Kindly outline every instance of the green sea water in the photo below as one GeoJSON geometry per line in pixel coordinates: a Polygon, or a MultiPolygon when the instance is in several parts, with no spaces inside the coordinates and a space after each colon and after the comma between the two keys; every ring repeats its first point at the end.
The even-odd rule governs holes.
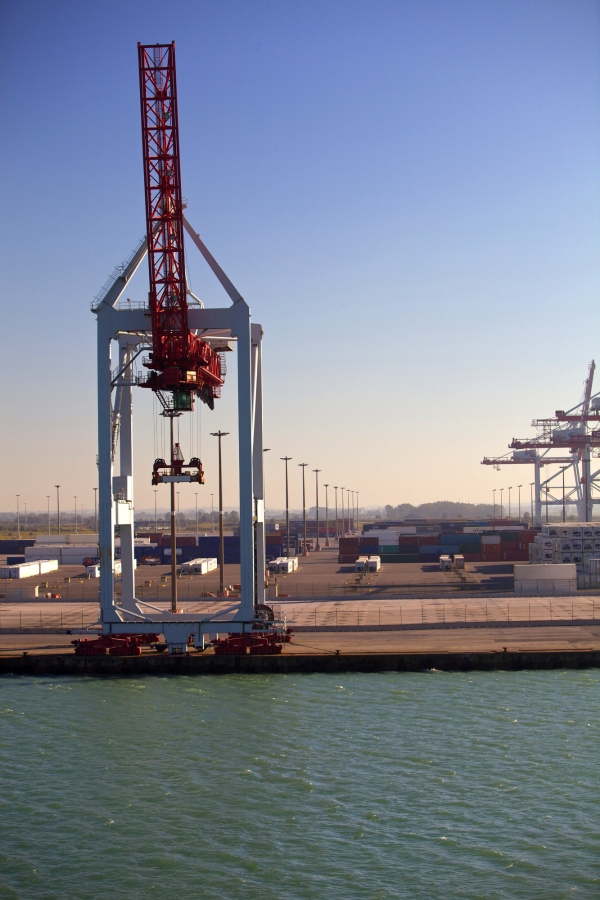
{"type": "Polygon", "coordinates": [[[600,672],[591,670],[515,673],[182,677],[130,680],[5,678],[0,680],[0,898],[214,898],[218,900],[330,900],[518,898],[600,898],[600,672]]]}

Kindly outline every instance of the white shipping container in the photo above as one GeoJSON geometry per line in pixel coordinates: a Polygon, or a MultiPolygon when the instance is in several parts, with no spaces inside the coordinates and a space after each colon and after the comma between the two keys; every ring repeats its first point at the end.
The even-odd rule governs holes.
{"type": "Polygon", "coordinates": [[[49,572],[57,571],[58,567],[58,561],[55,559],[44,559],[39,561],[39,570],[41,575],[51,573],[49,572]]]}
{"type": "Polygon", "coordinates": [[[460,554],[455,554],[454,559],[454,567],[458,569],[464,569],[465,563],[464,555],[460,554]]]}
{"type": "Polygon", "coordinates": [[[93,565],[91,566],[87,566],[86,569],[87,575],[91,578],[100,578],[100,565],[93,565]]]}
{"type": "Polygon", "coordinates": [[[450,555],[441,555],[439,558],[439,565],[441,570],[450,570],[452,566],[452,561],[450,555]]]}
{"type": "Polygon", "coordinates": [[[366,571],[368,560],[368,556],[360,556],[355,563],[355,572],[362,572],[366,571]]]}
{"type": "MultiPolygon", "coordinates": [[[[192,574],[195,565],[200,565],[205,561],[201,558],[196,558],[183,563],[182,563],[180,571],[181,571],[181,574],[192,574]]],[[[205,572],[200,572],[200,574],[205,574],[205,572]]]]}
{"type": "Polygon", "coordinates": [[[279,565],[278,570],[280,574],[288,574],[293,572],[297,567],[297,558],[293,557],[288,558],[283,558],[279,561],[279,565]]]}
{"type": "Polygon", "coordinates": [[[217,558],[206,558],[205,560],[207,564],[207,571],[210,572],[216,570],[218,566],[218,562],[217,558]]]}
{"type": "Polygon", "coordinates": [[[66,543],[73,545],[97,545],[99,541],[99,534],[68,534],[66,537],[66,543]]]}
{"type": "Polygon", "coordinates": [[[35,561],[30,561],[13,566],[9,566],[10,572],[9,578],[16,579],[26,578],[34,576],[39,576],[40,570],[39,562],[35,561]]]}
{"type": "Polygon", "coordinates": [[[515,581],[520,580],[571,580],[576,577],[576,568],[574,564],[538,565],[514,564],[514,573],[515,581]]]}
{"type": "Polygon", "coordinates": [[[381,566],[381,561],[379,556],[370,556],[367,565],[368,571],[376,572],[380,570],[381,566]]]}

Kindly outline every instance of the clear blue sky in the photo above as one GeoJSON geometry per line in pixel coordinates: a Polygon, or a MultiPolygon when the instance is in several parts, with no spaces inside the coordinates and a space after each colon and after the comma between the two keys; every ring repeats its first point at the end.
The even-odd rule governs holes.
{"type": "MultiPolygon", "coordinates": [[[[529,469],[495,472],[479,465],[482,455],[502,453],[513,436],[528,435],[532,418],[578,402],[589,359],[600,358],[598,340],[600,201],[600,5],[588,0],[398,0],[394,2],[85,2],[17,2],[1,4],[2,90],[2,423],[0,509],[12,509],[17,491],[30,508],[43,509],[55,482],[91,507],[95,480],[95,322],[88,305],[116,262],[126,257],[144,230],[136,42],[177,41],[182,164],[190,218],[265,327],[266,446],[270,446],[267,505],[283,505],[283,455],[293,456],[292,504],[300,504],[299,461],[323,469],[323,480],[360,490],[364,505],[449,499],[490,501],[492,488],[531,480],[529,469]]],[[[151,406],[146,395],[136,399],[136,505],[151,506],[150,469],[154,453],[151,406]]],[[[234,377],[216,412],[202,414],[202,452],[208,476],[199,504],[207,506],[216,487],[213,429],[234,430],[234,377]]],[[[210,304],[226,302],[190,248],[188,254],[194,290],[210,304]]],[[[236,504],[235,441],[229,440],[226,503],[236,504]]],[[[130,289],[132,300],[147,290],[145,268],[130,289]]]]}

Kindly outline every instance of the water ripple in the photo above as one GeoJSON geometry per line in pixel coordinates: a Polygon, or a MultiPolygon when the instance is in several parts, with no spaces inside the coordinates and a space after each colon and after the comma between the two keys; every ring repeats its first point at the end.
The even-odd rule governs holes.
{"type": "Polygon", "coordinates": [[[597,776],[600,672],[562,672],[386,675],[150,678],[131,681],[72,679],[57,681],[9,678],[0,681],[0,898],[140,899],[154,896],[216,900],[330,900],[464,900],[594,898],[600,897],[600,789],[597,776]]]}

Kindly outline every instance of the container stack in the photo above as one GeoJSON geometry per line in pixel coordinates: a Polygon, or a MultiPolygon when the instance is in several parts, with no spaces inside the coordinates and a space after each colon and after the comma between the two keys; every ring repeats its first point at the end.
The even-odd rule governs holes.
{"type": "Polygon", "coordinates": [[[600,523],[580,523],[568,524],[564,523],[559,525],[548,524],[542,526],[542,531],[530,546],[530,555],[529,562],[533,564],[567,564],[574,563],[577,567],[577,574],[582,575],[586,569],[586,565],[590,560],[600,557],[600,523]]]}
{"type": "Polygon", "coordinates": [[[448,527],[424,525],[369,530],[359,536],[340,538],[338,563],[355,563],[360,556],[380,555],[382,563],[438,563],[440,555],[463,556],[466,562],[529,562],[528,546],[535,540],[536,532],[517,525],[500,526],[493,523],[480,523],[468,525],[448,523],[448,527]]]}

